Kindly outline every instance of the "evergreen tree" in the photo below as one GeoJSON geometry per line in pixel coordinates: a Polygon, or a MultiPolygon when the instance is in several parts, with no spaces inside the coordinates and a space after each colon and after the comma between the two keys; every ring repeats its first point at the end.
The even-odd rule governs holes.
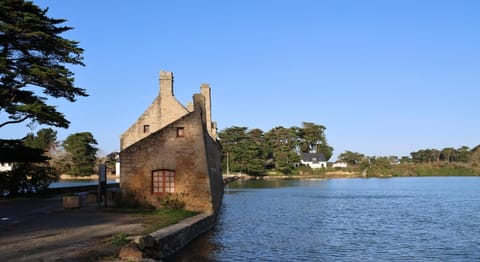
{"type": "Polygon", "coordinates": [[[328,145],[326,138],[324,133],[326,129],[324,126],[309,122],[303,122],[301,128],[296,128],[299,141],[300,151],[306,153],[314,152],[323,154],[328,161],[331,157],[333,152],[333,148],[328,145]]]}
{"type": "Polygon", "coordinates": [[[265,134],[265,139],[271,152],[275,166],[275,169],[285,174],[290,174],[294,168],[294,164],[300,162],[300,156],[297,151],[298,143],[297,145],[298,138],[296,134],[296,128],[285,128],[280,126],[272,129],[265,134]]]}
{"type": "Polygon", "coordinates": [[[93,174],[96,161],[96,154],[98,150],[95,146],[97,143],[93,136],[90,132],[82,132],[73,134],[67,137],[63,144],[64,149],[68,152],[68,158],[65,165],[65,171],[69,174],[75,176],[87,176],[93,174]]]}
{"type": "Polygon", "coordinates": [[[62,113],[57,111],[55,106],[47,104],[48,98],[64,98],[73,103],[77,96],[87,96],[85,90],[74,86],[74,74],[69,70],[68,65],[83,65],[82,49],[78,47],[78,42],[63,38],[59,36],[73,28],[60,25],[67,20],[50,18],[46,14],[48,9],[43,10],[31,2],[20,0],[0,0],[0,114],[6,114],[6,121],[0,123],[0,127],[11,124],[21,123],[27,120],[43,124],[66,128],[69,126],[69,122],[62,113]],[[31,87],[36,87],[43,92],[37,95],[31,87]]]}
{"type": "Polygon", "coordinates": [[[32,133],[26,136],[23,140],[25,145],[29,147],[41,149],[47,152],[51,150],[56,144],[57,136],[57,132],[50,128],[45,128],[40,130],[39,130],[36,135],[32,133]]]}

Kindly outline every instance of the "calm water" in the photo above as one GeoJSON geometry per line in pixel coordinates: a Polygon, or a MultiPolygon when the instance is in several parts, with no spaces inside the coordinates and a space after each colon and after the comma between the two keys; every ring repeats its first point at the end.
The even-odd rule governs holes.
{"type": "MultiPolygon", "coordinates": [[[[49,186],[49,188],[70,187],[84,186],[93,185],[98,185],[98,180],[60,180],[60,181],[52,183],[49,186]]],[[[113,183],[118,183],[119,181],[118,179],[118,181],[114,179],[108,179],[107,182],[108,184],[113,183]]]]}
{"type": "Polygon", "coordinates": [[[355,179],[251,181],[235,183],[226,188],[222,211],[216,228],[193,243],[183,252],[172,260],[179,261],[203,260],[212,261],[480,261],[480,177],[434,177],[427,178],[355,179]]]}

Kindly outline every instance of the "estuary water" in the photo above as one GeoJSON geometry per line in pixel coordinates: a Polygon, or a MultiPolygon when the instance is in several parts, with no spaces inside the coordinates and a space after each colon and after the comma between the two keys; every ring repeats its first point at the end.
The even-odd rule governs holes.
{"type": "Polygon", "coordinates": [[[424,177],[418,178],[300,180],[261,180],[237,181],[226,187],[222,210],[215,229],[196,240],[177,256],[171,259],[175,261],[259,261],[480,261],[480,177],[424,177]]]}
{"type": "MultiPolygon", "coordinates": [[[[98,185],[98,180],[60,180],[60,181],[52,183],[49,186],[49,188],[72,187],[85,186],[91,186],[98,185]]],[[[107,184],[114,183],[119,183],[119,180],[113,179],[108,179],[107,182],[107,184]]]]}

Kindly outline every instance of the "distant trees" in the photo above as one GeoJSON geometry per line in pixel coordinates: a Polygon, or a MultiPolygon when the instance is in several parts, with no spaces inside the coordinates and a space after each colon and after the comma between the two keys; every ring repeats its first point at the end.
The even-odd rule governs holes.
{"type": "Polygon", "coordinates": [[[224,168],[227,168],[227,160],[229,170],[235,172],[242,172],[252,174],[259,174],[265,171],[262,158],[263,151],[261,147],[263,143],[263,133],[259,129],[248,131],[246,127],[241,127],[235,126],[226,129],[219,133],[224,152],[224,168]]]}
{"type": "Polygon", "coordinates": [[[350,167],[364,173],[368,176],[460,176],[480,175],[480,145],[472,149],[466,146],[461,147],[456,149],[452,147],[448,147],[441,149],[423,149],[410,153],[411,157],[405,156],[400,158],[396,156],[367,156],[356,152],[346,151],[338,156],[338,160],[343,161],[348,163],[350,167]]]}
{"type": "MultiPolygon", "coordinates": [[[[0,172],[0,194],[5,193],[11,196],[19,194],[28,194],[41,192],[47,188],[50,184],[58,179],[58,172],[49,164],[49,152],[56,142],[56,132],[51,129],[41,129],[36,135],[32,133],[26,136],[19,144],[15,145],[9,150],[6,150],[11,154],[19,154],[16,156],[12,156],[13,170],[5,172],[0,172]]],[[[6,155],[4,159],[9,158],[6,155]]]]}
{"type": "Polygon", "coordinates": [[[312,152],[322,153],[326,159],[330,159],[333,152],[333,148],[329,146],[326,139],[325,132],[326,128],[324,126],[309,122],[303,122],[301,128],[293,128],[298,132],[297,135],[301,152],[307,153],[312,152]]]}
{"type": "Polygon", "coordinates": [[[456,162],[461,162],[465,163],[469,161],[469,159],[473,152],[473,150],[470,150],[468,146],[463,146],[457,149],[450,147],[445,148],[441,150],[433,149],[424,149],[416,151],[411,153],[411,158],[414,163],[424,163],[445,162],[451,163],[456,162]]]}
{"type": "Polygon", "coordinates": [[[361,154],[361,153],[349,151],[348,150],[343,153],[342,153],[338,156],[338,160],[341,161],[345,162],[350,165],[353,165],[361,163],[365,158],[365,155],[361,154]]]}
{"type": "Polygon", "coordinates": [[[28,134],[23,140],[25,145],[32,148],[36,148],[44,150],[46,154],[50,157],[50,153],[49,152],[53,150],[56,146],[57,142],[57,132],[50,128],[45,128],[40,130],[39,130],[35,136],[33,133],[28,134]]]}
{"type": "Polygon", "coordinates": [[[275,169],[284,174],[290,174],[293,170],[294,164],[300,162],[300,156],[298,153],[299,139],[297,129],[297,127],[287,128],[280,126],[272,129],[265,134],[265,140],[267,147],[268,153],[272,158],[275,168],[275,169]]]}
{"type": "Polygon", "coordinates": [[[88,176],[93,174],[96,161],[96,155],[98,148],[94,146],[98,144],[90,132],[82,132],[80,133],[76,133],[69,136],[65,139],[63,143],[63,147],[68,154],[65,158],[64,163],[64,171],[69,174],[75,176],[88,176]]]}
{"type": "Polygon", "coordinates": [[[316,152],[323,153],[327,159],[331,157],[333,148],[328,145],[324,133],[325,127],[314,123],[304,122],[301,127],[295,127],[287,128],[279,126],[265,132],[257,128],[249,130],[247,127],[240,127],[236,126],[225,129],[219,132],[219,136],[223,149],[224,155],[223,166],[225,171],[227,166],[231,172],[243,172],[249,174],[256,175],[265,173],[266,169],[273,168],[278,171],[285,174],[290,174],[294,169],[294,164],[301,162],[299,152],[316,152]]]}

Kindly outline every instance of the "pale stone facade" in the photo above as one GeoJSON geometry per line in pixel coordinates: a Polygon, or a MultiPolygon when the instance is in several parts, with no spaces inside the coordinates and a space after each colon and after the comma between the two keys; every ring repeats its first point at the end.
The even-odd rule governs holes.
{"type": "MultiPolygon", "coordinates": [[[[174,78],[172,72],[161,71],[160,74],[159,84],[160,88],[159,94],[156,98],[143,114],[138,119],[121,137],[120,148],[122,150],[137,141],[162,128],[183,116],[193,111],[193,103],[188,103],[186,108],[179,102],[174,95],[173,88],[174,78]]],[[[207,130],[212,137],[216,140],[216,123],[211,121],[211,90],[209,84],[201,84],[201,94],[206,98],[207,123],[207,130]]]]}
{"type": "Polygon", "coordinates": [[[193,96],[194,103],[189,110],[179,103],[173,95],[173,74],[168,72],[161,72],[160,79],[160,94],[145,112],[122,136],[120,157],[121,175],[120,184],[122,193],[128,193],[140,201],[156,206],[161,206],[162,199],[170,193],[174,193],[185,201],[187,209],[215,214],[219,209],[223,195],[223,184],[221,168],[221,148],[216,139],[216,127],[211,121],[211,114],[210,87],[204,83],[201,87],[201,93],[193,96]],[[148,125],[148,132],[143,132],[146,125],[148,125]],[[158,173],[163,174],[157,178],[158,173]]]}

